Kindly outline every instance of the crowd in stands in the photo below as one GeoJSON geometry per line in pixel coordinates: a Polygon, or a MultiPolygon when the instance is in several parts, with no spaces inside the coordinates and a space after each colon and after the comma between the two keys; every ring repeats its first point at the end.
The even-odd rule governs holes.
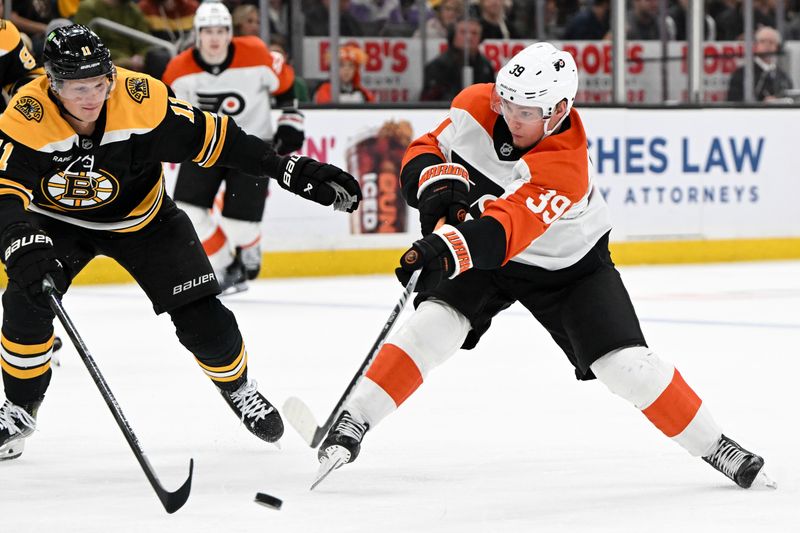
{"type": "MultiPolygon", "coordinates": [[[[429,39],[446,39],[447,50],[424,66],[424,81],[420,99],[425,100],[449,100],[460,87],[461,73],[465,60],[473,67],[473,82],[491,80],[493,73],[488,61],[478,52],[477,44],[487,39],[564,40],[610,40],[610,0],[426,0],[422,12],[419,0],[339,0],[340,11],[339,28],[343,37],[425,37],[429,39]]],[[[47,31],[70,21],[85,24],[96,18],[106,18],[173,43],[179,51],[193,45],[192,20],[200,0],[11,0],[12,12],[6,17],[30,38],[32,52],[39,57],[47,31]]],[[[669,0],[666,18],[661,19],[659,0],[627,0],[626,35],[631,40],[685,40],[688,0],[669,0]]],[[[111,50],[116,64],[160,76],[170,56],[169,52],[99,27],[94,28],[111,50]]],[[[741,0],[705,0],[704,36],[708,40],[741,40],[745,31],[741,0]]],[[[268,20],[271,43],[291,61],[291,0],[269,0],[268,20]]],[[[236,35],[260,35],[259,0],[223,0],[232,13],[236,35]]],[[[306,36],[325,36],[329,34],[330,0],[300,0],[306,36]]],[[[776,0],[753,0],[754,29],[776,26],[776,0]]],[[[778,39],[800,39],[800,0],[785,0],[785,34],[778,39]]],[[[350,53],[342,68],[355,70],[355,80],[362,65],[350,53]]],[[[367,90],[355,89],[351,82],[342,82],[344,87],[361,95],[366,103],[375,99],[367,90]]],[[[299,88],[301,100],[319,100],[307,85],[299,88]]]]}

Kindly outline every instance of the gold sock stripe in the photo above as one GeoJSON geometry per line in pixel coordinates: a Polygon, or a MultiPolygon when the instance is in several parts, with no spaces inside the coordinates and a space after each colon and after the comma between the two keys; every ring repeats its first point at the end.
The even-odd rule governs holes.
{"type": "Polygon", "coordinates": [[[239,354],[233,362],[225,366],[219,367],[213,367],[203,364],[200,360],[196,358],[199,365],[203,370],[205,374],[214,381],[221,382],[229,382],[238,379],[245,371],[247,367],[247,354],[243,342],[239,354]]]}
{"type": "Polygon", "coordinates": [[[18,379],[31,379],[39,377],[45,374],[50,368],[50,360],[49,357],[45,364],[35,368],[31,368],[23,370],[11,365],[4,359],[0,359],[0,365],[3,371],[4,372],[18,379]]]}
{"type": "Polygon", "coordinates": [[[38,355],[51,350],[55,337],[53,333],[48,340],[43,343],[35,344],[23,344],[17,343],[8,339],[3,335],[0,335],[0,342],[3,348],[9,352],[20,355],[38,355]]]}

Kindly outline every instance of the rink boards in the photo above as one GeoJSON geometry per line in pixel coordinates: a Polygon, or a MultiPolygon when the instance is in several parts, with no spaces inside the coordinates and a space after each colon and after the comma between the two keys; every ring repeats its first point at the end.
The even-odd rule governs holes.
{"type": "MultiPolygon", "coordinates": [[[[796,176],[796,142],[783,132],[791,132],[800,118],[799,109],[781,108],[751,109],[629,109],[589,108],[580,111],[586,127],[598,189],[609,205],[614,227],[611,237],[615,261],[622,264],[697,262],[800,258],[800,210],[794,205],[800,194],[800,181],[796,176]]],[[[305,110],[307,138],[302,153],[346,168],[360,179],[366,197],[359,212],[348,216],[300,199],[273,186],[267,203],[262,244],[265,251],[263,276],[274,277],[377,273],[392,271],[400,252],[420,234],[415,211],[405,208],[397,186],[397,172],[407,142],[431,129],[446,115],[444,110],[381,109],[377,110],[305,110]]],[[[120,281],[128,276],[110,261],[95,260],[78,281],[91,282],[120,281]]],[[[168,164],[165,169],[168,191],[173,187],[177,168],[168,164]]]]}

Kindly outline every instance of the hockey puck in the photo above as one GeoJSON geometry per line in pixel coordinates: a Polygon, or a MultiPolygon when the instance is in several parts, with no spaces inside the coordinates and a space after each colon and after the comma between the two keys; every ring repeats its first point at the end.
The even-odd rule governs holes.
{"type": "Polygon", "coordinates": [[[272,508],[276,510],[280,510],[283,502],[279,499],[270,495],[263,493],[260,492],[256,493],[254,501],[264,506],[272,508]]]}

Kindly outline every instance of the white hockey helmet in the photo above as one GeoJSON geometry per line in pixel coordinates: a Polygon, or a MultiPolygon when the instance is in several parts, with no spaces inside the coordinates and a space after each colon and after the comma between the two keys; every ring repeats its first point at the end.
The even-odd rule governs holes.
{"type": "Polygon", "coordinates": [[[545,119],[545,135],[550,135],[562,122],[549,127],[549,120],[559,102],[566,100],[568,114],[574,102],[578,86],[578,73],[576,64],[571,54],[561,50],[546,42],[540,42],[527,47],[515,55],[498,72],[491,104],[494,112],[506,116],[514,109],[525,108],[538,108],[542,112],[526,110],[522,114],[526,117],[545,119]]]}
{"type": "Polygon", "coordinates": [[[194,30],[197,35],[201,28],[210,27],[219,27],[217,26],[227,27],[232,33],[233,27],[231,14],[226,6],[222,2],[215,0],[206,0],[198,6],[194,16],[194,30]]]}

